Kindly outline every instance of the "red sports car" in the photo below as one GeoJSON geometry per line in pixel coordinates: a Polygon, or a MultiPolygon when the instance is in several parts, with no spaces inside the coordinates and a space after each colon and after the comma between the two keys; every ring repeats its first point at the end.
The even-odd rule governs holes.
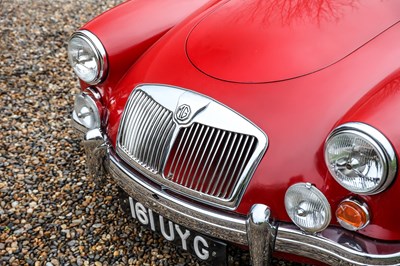
{"type": "Polygon", "coordinates": [[[82,133],[89,171],[98,179],[108,173],[126,192],[131,215],[143,224],[196,255],[200,259],[215,265],[226,264],[226,247],[232,244],[249,249],[252,265],[267,265],[273,255],[300,261],[307,259],[332,265],[400,265],[400,184],[397,159],[400,151],[400,0],[246,0],[135,0],[126,2],[94,19],[72,35],[68,45],[69,60],[80,81],[82,92],[76,98],[73,114],[73,125],[82,133]]]}

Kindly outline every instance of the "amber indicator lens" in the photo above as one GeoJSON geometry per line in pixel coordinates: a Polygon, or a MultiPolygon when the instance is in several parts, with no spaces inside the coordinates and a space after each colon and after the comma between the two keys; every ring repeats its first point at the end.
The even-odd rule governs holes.
{"type": "Polygon", "coordinates": [[[345,200],[339,204],[337,209],[336,214],[337,219],[341,226],[349,230],[355,231],[364,228],[368,224],[370,219],[368,210],[365,204],[361,204],[360,202],[353,200],[345,200]]]}

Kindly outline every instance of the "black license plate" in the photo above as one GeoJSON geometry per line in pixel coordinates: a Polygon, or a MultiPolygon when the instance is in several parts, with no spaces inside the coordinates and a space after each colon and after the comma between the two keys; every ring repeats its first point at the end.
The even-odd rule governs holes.
{"type": "Polygon", "coordinates": [[[212,265],[227,265],[227,245],[224,243],[190,229],[188,229],[171,221],[156,213],[142,204],[129,197],[129,199],[125,201],[125,206],[129,204],[130,212],[131,216],[137,220],[142,224],[150,228],[151,230],[160,234],[166,239],[173,242],[184,250],[193,254],[202,261],[205,261],[212,265]]]}

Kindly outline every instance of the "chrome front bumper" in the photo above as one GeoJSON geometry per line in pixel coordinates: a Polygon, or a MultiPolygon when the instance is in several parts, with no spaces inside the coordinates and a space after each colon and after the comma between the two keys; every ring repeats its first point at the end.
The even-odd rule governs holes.
{"type": "Polygon", "coordinates": [[[211,236],[232,243],[248,246],[250,251],[252,265],[268,265],[273,252],[281,252],[309,258],[331,265],[400,265],[400,243],[391,243],[373,240],[344,230],[336,227],[329,227],[322,232],[314,235],[306,234],[292,224],[273,222],[269,207],[262,204],[255,204],[251,209],[247,217],[229,214],[208,209],[196,204],[182,200],[170,193],[167,188],[160,187],[147,180],[139,173],[127,165],[117,156],[105,137],[98,128],[84,133],[77,123],[73,122],[76,129],[80,130],[84,137],[83,145],[87,154],[87,162],[89,173],[96,177],[109,173],[116,181],[129,195],[149,208],[172,221],[203,234],[211,236]]]}

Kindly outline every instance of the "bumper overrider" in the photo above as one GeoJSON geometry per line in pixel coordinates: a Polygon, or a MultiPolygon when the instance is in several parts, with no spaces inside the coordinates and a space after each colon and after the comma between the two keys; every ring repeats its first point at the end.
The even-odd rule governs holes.
{"type": "Polygon", "coordinates": [[[73,118],[72,124],[83,137],[83,144],[87,157],[87,167],[90,174],[99,179],[108,174],[134,199],[153,211],[175,223],[203,234],[225,241],[249,247],[252,265],[269,265],[273,252],[281,252],[309,258],[331,265],[400,265],[400,252],[393,252],[393,250],[400,250],[400,244],[373,240],[347,231],[337,227],[329,227],[320,233],[312,234],[306,234],[293,224],[276,222],[273,219],[273,210],[263,204],[254,204],[247,217],[220,212],[191,203],[174,196],[146,180],[143,175],[128,166],[121,160],[107,140],[107,136],[99,128],[88,130],[73,118]]]}

